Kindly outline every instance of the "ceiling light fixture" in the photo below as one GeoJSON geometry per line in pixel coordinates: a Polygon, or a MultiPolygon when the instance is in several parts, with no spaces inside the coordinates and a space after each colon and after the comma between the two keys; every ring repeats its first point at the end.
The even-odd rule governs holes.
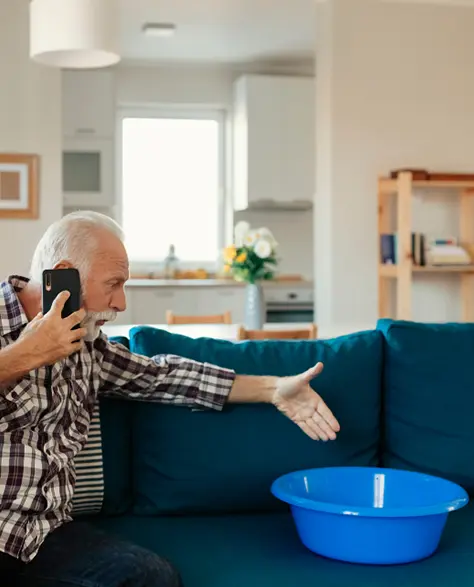
{"type": "Polygon", "coordinates": [[[143,33],[148,36],[159,37],[170,37],[174,35],[176,30],[176,25],[169,23],[146,23],[142,28],[143,33]]]}
{"type": "Polygon", "coordinates": [[[52,67],[78,69],[100,68],[114,65],[120,61],[118,45],[118,32],[117,19],[118,9],[116,0],[32,0],[30,4],[30,57],[35,61],[52,67]]]}

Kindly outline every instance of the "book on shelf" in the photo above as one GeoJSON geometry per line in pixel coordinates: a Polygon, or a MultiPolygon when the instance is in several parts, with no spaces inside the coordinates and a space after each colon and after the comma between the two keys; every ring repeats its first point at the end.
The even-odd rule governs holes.
{"type": "MultiPolygon", "coordinates": [[[[441,238],[439,237],[429,238],[423,233],[414,232],[411,236],[411,256],[413,265],[418,266],[463,266],[472,264],[472,260],[470,252],[466,248],[459,244],[455,237],[441,238]]],[[[397,264],[397,233],[390,234],[380,234],[381,241],[380,245],[381,257],[380,262],[385,265],[393,265],[397,264]]]]}
{"type": "Polygon", "coordinates": [[[427,254],[428,258],[429,264],[435,266],[448,266],[469,265],[472,263],[470,255],[463,247],[456,244],[436,244],[431,246],[427,254]]]}
{"type": "Polygon", "coordinates": [[[412,261],[414,265],[420,266],[424,266],[427,264],[426,257],[426,238],[424,234],[416,232],[411,234],[411,249],[412,261]]]}
{"type": "Polygon", "coordinates": [[[380,234],[380,250],[381,256],[380,263],[386,265],[396,264],[397,258],[397,254],[396,256],[397,249],[396,234],[380,234]]]}
{"type": "MultiPolygon", "coordinates": [[[[397,264],[397,236],[396,232],[391,234],[380,234],[381,241],[380,245],[381,257],[380,263],[384,264],[397,264]]],[[[413,264],[421,266],[426,265],[426,254],[425,235],[421,233],[412,233],[411,238],[411,253],[413,264]]]]}

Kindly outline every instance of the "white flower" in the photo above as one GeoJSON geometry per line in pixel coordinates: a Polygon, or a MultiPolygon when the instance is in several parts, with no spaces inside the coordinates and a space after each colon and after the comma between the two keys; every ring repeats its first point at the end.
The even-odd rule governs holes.
{"type": "Polygon", "coordinates": [[[269,241],[265,239],[259,239],[255,244],[254,249],[255,253],[259,258],[264,259],[269,258],[272,253],[272,247],[269,241]]]}
{"type": "Polygon", "coordinates": [[[250,229],[250,224],[244,221],[240,221],[235,225],[234,230],[234,234],[235,244],[238,248],[243,245],[245,237],[249,233],[250,229]]]}
{"type": "Polygon", "coordinates": [[[248,232],[245,236],[243,240],[244,245],[250,247],[251,247],[256,243],[258,239],[257,232],[253,230],[253,231],[248,232]]]}
{"type": "Polygon", "coordinates": [[[272,233],[269,229],[265,227],[261,227],[254,232],[256,232],[257,240],[263,239],[268,241],[273,249],[275,249],[276,248],[278,244],[274,237],[272,233]]]}

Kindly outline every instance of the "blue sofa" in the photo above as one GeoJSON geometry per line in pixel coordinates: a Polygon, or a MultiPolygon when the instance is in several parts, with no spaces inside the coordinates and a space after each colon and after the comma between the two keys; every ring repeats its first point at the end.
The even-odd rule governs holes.
{"type": "Polygon", "coordinates": [[[474,324],[424,324],[381,320],[376,329],[329,340],[307,341],[250,341],[235,343],[210,339],[193,339],[146,327],[134,328],[129,339],[116,341],[147,357],[167,352],[236,369],[237,373],[287,375],[301,372],[318,361],[325,362],[325,370],[314,383],[341,423],[340,437],[333,443],[315,443],[270,405],[232,405],[220,413],[118,400],[101,400],[101,418],[105,487],[102,512],[88,519],[103,528],[168,557],[180,569],[185,587],[289,587],[293,586],[342,587],[447,587],[472,587],[474,583],[474,505],[451,514],[438,552],[428,560],[404,566],[378,567],[351,565],[324,559],[305,550],[298,538],[288,509],[270,494],[270,483],[281,474],[297,469],[333,465],[384,466],[422,471],[442,476],[461,484],[471,495],[474,491],[474,324]]]}

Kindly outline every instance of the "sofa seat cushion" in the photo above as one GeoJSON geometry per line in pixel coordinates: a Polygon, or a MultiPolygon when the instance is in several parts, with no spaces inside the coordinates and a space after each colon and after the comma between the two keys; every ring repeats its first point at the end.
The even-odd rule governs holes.
{"type": "Polygon", "coordinates": [[[452,585],[458,587],[473,587],[474,577],[474,505],[469,506],[450,515],[440,548],[433,557],[410,565],[381,567],[346,564],[322,558],[305,549],[299,541],[290,514],[282,513],[196,517],[126,517],[106,519],[94,518],[93,522],[105,529],[168,558],[180,570],[185,587],[288,587],[292,586],[337,587],[446,587],[452,585]]]}
{"type": "Polygon", "coordinates": [[[251,341],[239,343],[210,339],[194,339],[152,328],[140,327],[131,331],[131,346],[134,351],[148,356],[169,353],[234,369],[241,374],[286,376],[303,372],[318,361],[325,362],[325,370],[313,383],[342,425],[337,441],[325,443],[313,441],[292,422],[270,405],[227,405],[222,412],[189,410],[185,408],[144,403],[133,406],[133,447],[134,513],[143,515],[273,510],[284,507],[270,492],[271,483],[277,477],[292,470],[335,465],[373,466],[378,463],[382,360],[382,335],[376,331],[364,332],[333,340],[303,341],[251,341]]]}
{"type": "Polygon", "coordinates": [[[472,495],[474,494],[474,324],[423,324],[403,321],[381,320],[377,326],[385,336],[384,386],[385,390],[384,405],[385,448],[383,454],[383,466],[410,469],[441,476],[460,484],[472,495]]]}

